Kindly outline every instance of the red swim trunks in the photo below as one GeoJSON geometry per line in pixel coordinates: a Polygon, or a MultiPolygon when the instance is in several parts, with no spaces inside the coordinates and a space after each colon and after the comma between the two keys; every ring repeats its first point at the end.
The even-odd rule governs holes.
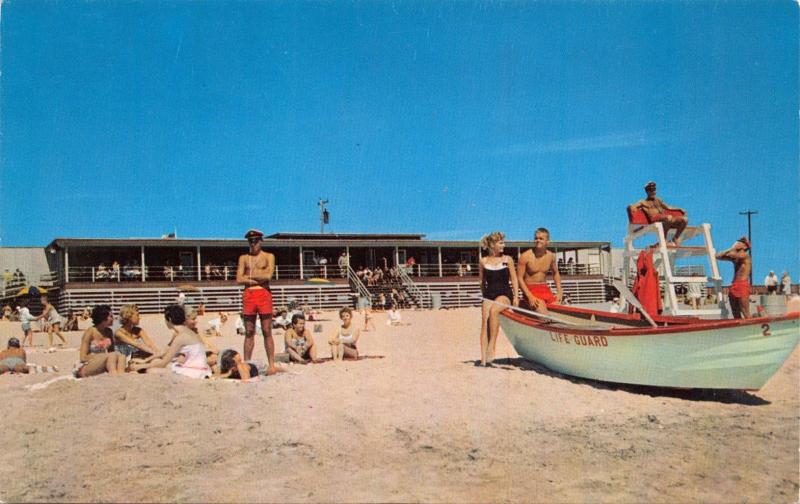
{"type": "Polygon", "coordinates": [[[273,309],[271,292],[267,289],[259,288],[249,288],[244,290],[243,295],[243,315],[254,315],[258,314],[271,316],[273,309]]]}
{"type": "Polygon", "coordinates": [[[535,297],[544,300],[548,304],[555,303],[556,299],[550,290],[546,283],[537,283],[533,284],[526,284],[531,294],[535,297]]]}
{"type": "Polygon", "coordinates": [[[745,280],[738,280],[733,282],[729,290],[729,296],[737,298],[748,298],[750,294],[751,286],[748,280],[744,279],[745,280]]]}

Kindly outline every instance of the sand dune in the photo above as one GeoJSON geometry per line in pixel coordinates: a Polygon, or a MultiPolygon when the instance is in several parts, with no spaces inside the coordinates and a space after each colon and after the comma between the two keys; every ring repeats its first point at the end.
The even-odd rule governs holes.
{"type": "MultiPolygon", "coordinates": [[[[799,375],[800,357],[797,351],[764,389],[756,393],[688,391],[613,385],[564,377],[519,358],[503,337],[498,344],[499,368],[487,369],[472,366],[479,353],[477,333],[480,315],[477,309],[403,312],[407,326],[387,327],[384,314],[376,315],[376,330],[364,333],[359,347],[362,353],[385,358],[307,366],[287,366],[288,372],[253,383],[191,380],[172,375],[127,375],[56,381],[37,391],[28,387],[67,374],[76,358],[80,332],[69,333],[69,349],[48,353],[41,346],[29,353],[29,362],[60,366],[59,375],[0,376],[0,398],[5,406],[0,439],[5,450],[0,470],[0,501],[365,502],[409,501],[446,502],[548,501],[675,502],[789,502],[798,500],[799,375]]],[[[337,321],[333,312],[323,314],[323,332],[314,335],[323,355],[329,354],[324,342],[337,321]]],[[[143,325],[163,345],[167,336],[160,316],[144,316],[143,325]]],[[[230,320],[216,346],[242,348],[230,320]]],[[[20,333],[19,324],[0,322],[0,343],[20,333]]],[[[263,344],[257,339],[255,358],[264,360],[263,344]]]]}

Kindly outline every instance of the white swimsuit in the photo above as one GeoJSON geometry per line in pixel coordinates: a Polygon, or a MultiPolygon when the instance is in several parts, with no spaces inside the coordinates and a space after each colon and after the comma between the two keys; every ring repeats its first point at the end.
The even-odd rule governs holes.
{"type": "Polygon", "coordinates": [[[207,378],[211,376],[211,371],[207,361],[205,347],[202,343],[193,343],[195,344],[186,345],[181,348],[179,353],[183,354],[186,358],[183,364],[172,362],[171,367],[172,371],[181,375],[193,378],[207,378]]]}

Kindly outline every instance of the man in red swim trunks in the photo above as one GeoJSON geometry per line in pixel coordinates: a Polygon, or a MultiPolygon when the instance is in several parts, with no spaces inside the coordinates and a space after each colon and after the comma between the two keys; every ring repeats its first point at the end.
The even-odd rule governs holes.
{"type": "Polygon", "coordinates": [[[271,332],[272,320],[272,296],[269,286],[269,282],[275,269],[275,259],[273,254],[264,252],[261,247],[264,233],[254,229],[250,229],[245,236],[249,244],[249,253],[239,257],[236,279],[238,284],[244,285],[242,312],[245,324],[244,361],[251,360],[254,344],[256,315],[260,317],[263,337],[268,363],[267,375],[274,375],[279,370],[275,367],[274,356],[274,343],[271,332]]]}
{"type": "Polygon", "coordinates": [[[668,205],[662,200],[656,196],[656,182],[650,181],[644,187],[647,197],[635,203],[632,207],[641,209],[647,216],[649,222],[662,222],[664,230],[665,236],[669,233],[670,229],[675,229],[675,234],[671,241],[672,244],[679,245],[680,241],[680,236],[688,224],[688,220],[685,210],[668,205]],[[683,212],[683,216],[668,215],[667,210],[674,210],[683,212]]]}
{"type": "Polygon", "coordinates": [[[745,237],[741,237],[733,246],[717,255],[717,260],[733,261],[735,270],[734,279],[728,293],[732,311],[734,318],[750,318],[750,302],[749,298],[751,287],[749,280],[751,268],[751,258],[748,253],[751,248],[749,240],[745,237]]]}
{"type": "Polygon", "coordinates": [[[546,304],[561,303],[562,299],[562,290],[560,274],[558,270],[555,255],[546,248],[549,242],[549,231],[545,228],[538,228],[535,233],[534,242],[534,248],[528,250],[521,254],[517,268],[517,277],[521,280],[519,285],[530,307],[538,312],[547,313],[546,304]],[[547,272],[552,272],[557,291],[556,297],[552,293],[546,283],[547,272]]]}

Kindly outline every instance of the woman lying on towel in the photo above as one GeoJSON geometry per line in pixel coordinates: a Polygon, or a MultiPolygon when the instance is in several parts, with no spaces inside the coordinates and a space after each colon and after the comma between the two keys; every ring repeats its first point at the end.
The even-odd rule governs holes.
{"type": "Polygon", "coordinates": [[[8,341],[6,350],[0,351],[0,374],[9,373],[29,373],[26,363],[26,352],[21,347],[19,339],[12,337],[8,341]]]}
{"type": "Polygon", "coordinates": [[[252,363],[244,362],[241,356],[236,350],[231,349],[227,349],[222,352],[219,360],[218,373],[214,377],[223,378],[238,379],[244,381],[259,377],[259,372],[257,366],[252,363]]]}

